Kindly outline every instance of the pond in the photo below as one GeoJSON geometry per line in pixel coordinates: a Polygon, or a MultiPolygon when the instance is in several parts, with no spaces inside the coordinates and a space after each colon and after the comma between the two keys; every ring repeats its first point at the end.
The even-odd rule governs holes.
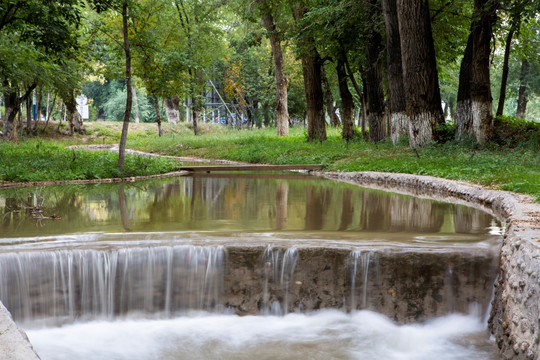
{"type": "Polygon", "coordinates": [[[30,188],[0,191],[0,297],[18,324],[25,329],[42,359],[158,359],[304,359],[356,359],[363,358],[410,359],[458,359],[465,358],[496,359],[496,346],[489,341],[486,324],[502,231],[501,225],[487,213],[469,207],[362,188],[358,186],[300,174],[209,174],[132,183],[30,188]]]}

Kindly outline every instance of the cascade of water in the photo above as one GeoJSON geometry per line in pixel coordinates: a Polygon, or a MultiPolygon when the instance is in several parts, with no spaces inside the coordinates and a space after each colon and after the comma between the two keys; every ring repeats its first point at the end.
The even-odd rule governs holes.
{"type": "Polygon", "coordinates": [[[43,320],[48,319],[54,323],[70,322],[77,318],[94,318],[101,317],[110,318],[115,315],[137,312],[150,313],[167,313],[192,309],[203,310],[214,310],[219,306],[223,285],[225,250],[221,247],[174,246],[169,247],[130,248],[126,249],[102,251],[92,250],[62,250],[47,252],[6,253],[0,255],[0,299],[11,312],[16,321],[43,320]]]}
{"type": "Polygon", "coordinates": [[[365,310],[368,306],[367,296],[368,290],[368,279],[371,259],[373,258],[373,252],[369,251],[354,250],[350,254],[351,280],[351,310],[356,310],[358,305],[356,291],[357,283],[357,279],[359,276],[362,282],[362,287],[360,308],[365,310]]]}
{"type": "Polygon", "coordinates": [[[269,246],[263,255],[264,277],[262,314],[282,315],[288,313],[289,305],[289,295],[290,287],[293,281],[294,274],[298,258],[298,254],[296,248],[289,248],[284,252],[280,249],[273,249],[269,246]],[[276,294],[271,294],[274,290],[282,295],[275,298],[276,294]],[[282,302],[278,301],[281,296],[282,302]]]}

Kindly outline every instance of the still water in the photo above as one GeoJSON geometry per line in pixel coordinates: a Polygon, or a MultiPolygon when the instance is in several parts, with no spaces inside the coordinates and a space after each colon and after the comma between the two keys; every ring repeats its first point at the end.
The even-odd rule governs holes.
{"type": "Polygon", "coordinates": [[[491,216],[481,211],[463,206],[361,188],[354,185],[299,175],[223,175],[209,177],[191,177],[127,184],[108,184],[30,188],[0,191],[0,247],[28,243],[35,249],[37,243],[51,241],[77,241],[147,239],[158,241],[175,233],[180,241],[185,238],[212,240],[212,235],[238,238],[247,233],[241,241],[248,241],[251,234],[270,234],[285,238],[351,241],[389,241],[413,243],[449,244],[480,243],[497,239],[501,229],[491,216]]]}
{"type": "MultiPolygon", "coordinates": [[[[500,243],[501,225],[488,214],[468,207],[361,188],[353,185],[301,175],[265,174],[220,174],[124,184],[48,187],[0,191],[0,298],[26,330],[42,359],[439,359],[496,359],[496,350],[487,333],[484,312],[480,313],[473,307],[463,315],[451,314],[417,324],[399,325],[380,314],[365,310],[349,312],[324,310],[275,316],[236,316],[229,303],[218,306],[223,288],[223,268],[231,271],[226,256],[213,257],[205,254],[227,253],[227,247],[269,247],[280,247],[294,253],[301,247],[350,249],[352,255],[379,252],[444,254],[458,252],[489,254],[496,252],[500,243]],[[172,311],[176,300],[182,315],[172,311]],[[159,314],[151,309],[160,303],[159,314]]],[[[443,257],[442,274],[412,274],[421,278],[432,276],[439,288],[430,301],[437,304],[456,295],[459,284],[459,263],[443,257]]],[[[353,276],[348,288],[357,289],[359,299],[343,299],[342,303],[362,303],[385,277],[382,265],[371,271],[369,288],[366,268],[364,284],[353,276]]],[[[242,273],[260,268],[243,279],[255,282],[248,291],[267,291],[265,281],[256,279],[270,262],[262,258],[241,268],[242,273]]],[[[285,260],[276,263],[282,288],[275,298],[285,302],[293,286],[305,286],[293,281],[293,273],[303,269],[290,269],[291,285],[284,281],[285,260]]],[[[395,285],[388,289],[377,289],[382,294],[395,296],[395,285]]],[[[404,263],[416,267],[418,260],[410,257],[404,263]]],[[[488,283],[482,296],[489,298],[491,287],[488,283]]]]}

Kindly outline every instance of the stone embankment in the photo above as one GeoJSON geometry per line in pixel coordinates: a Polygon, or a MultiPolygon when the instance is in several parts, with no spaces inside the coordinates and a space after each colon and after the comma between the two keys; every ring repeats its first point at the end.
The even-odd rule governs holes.
{"type": "Polygon", "coordinates": [[[470,205],[482,207],[491,212],[507,225],[500,256],[500,265],[489,322],[489,328],[495,337],[503,359],[520,359],[535,360],[540,359],[540,207],[531,197],[505,192],[492,190],[467,183],[425,176],[386,173],[363,172],[359,173],[321,173],[320,175],[369,187],[401,192],[417,196],[456,202],[463,202],[470,205]]]}
{"type": "Polygon", "coordinates": [[[13,321],[10,314],[0,301],[0,359],[13,360],[34,360],[39,358],[31,346],[25,333],[17,327],[17,326],[13,321]]]}

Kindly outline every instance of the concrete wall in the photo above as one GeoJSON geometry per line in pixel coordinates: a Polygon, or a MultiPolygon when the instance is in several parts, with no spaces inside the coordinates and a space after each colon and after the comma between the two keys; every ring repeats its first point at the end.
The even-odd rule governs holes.
{"type": "Polygon", "coordinates": [[[31,346],[25,333],[17,327],[17,326],[13,321],[10,314],[1,302],[0,304],[0,359],[7,360],[35,360],[39,358],[31,346]]]}
{"type": "Polygon", "coordinates": [[[540,359],[539,333],[540,323],[540,205],[530,197],[506,192],[489,190],[487,188],[466,183],[425,176],[385,173],[363,172],[361,173],[321,173],[320,175],[369,187],[396,191],[428,198],[464,203],[485,208],[506,223],[506,231],[500,256],[500,265],[489,322],[489,328],[496,338],[503,359],[540,359]]]}

